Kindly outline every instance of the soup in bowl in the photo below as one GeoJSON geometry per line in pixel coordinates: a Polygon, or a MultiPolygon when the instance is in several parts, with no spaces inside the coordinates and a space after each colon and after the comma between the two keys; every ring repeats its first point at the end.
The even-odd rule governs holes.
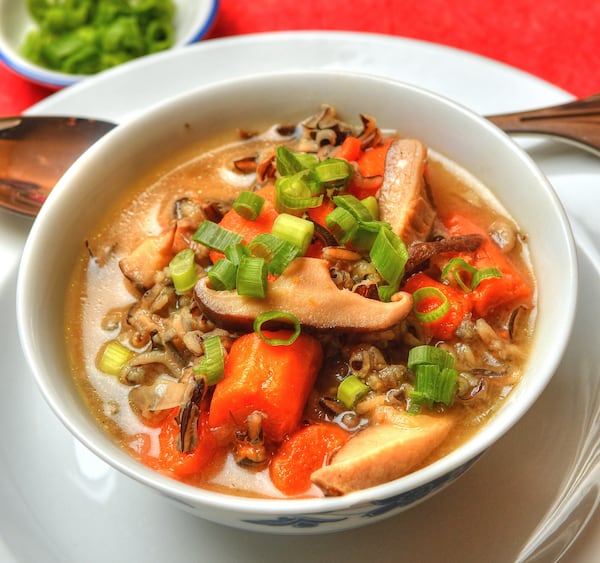
{"type": "Polygon", "coordinates": [[[205,518],[246,529],[281,532],[335,531],[372,522],[410,507],[454,480],[525,413],[549,381],[568,339],[575,303],[576,272],[573,244],[564,212],[547,181],[523,151],[487,121],[435,94],[385,79],[342,73],[301,72],[253,77],[216,84],[163,103],[110,133],[78,160],[57,186],[32,228],[21,266],[18,296],[19,325],[24,349],[46,399],[67,427],[100,458],[205,518]]]}

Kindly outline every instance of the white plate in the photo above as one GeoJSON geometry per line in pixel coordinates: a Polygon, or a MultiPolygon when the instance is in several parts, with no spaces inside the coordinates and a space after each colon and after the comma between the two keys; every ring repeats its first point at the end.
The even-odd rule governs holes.
{"type": "MultiPolygon", "coordinates": [[[[600,230],[593,216],[600,203],[600,191],[594,185],[600,177],[600,160],[561,143],[528,139],[523,142],[556,186],[574,222],[581,259],[581,297],[572,341],[559,371],[532,410],[457,483],[416,508],[384,522],[351,532],[311,537],[266,536],[226,528],[192,517],[108,467],[76,442],[45,405],[21,354],[15,327],[14,300],[17,262],[31,221],[4,212],[0,213],[0,352],[3,379],[0,396],[0,562],[127,562],[208,560],[261,562],[280,561],[421,561],[502,562],[513,561],[546,513],[571,490],[567,487],[580,475],[573,463],[586,444],[591,409],[600,398],[595,369],[600,363],[597,322],[600,317],[600,230]]],[[[215,40],[127,64],[57,93],[31,109],[30,113],[82,115],[122,121],[135,112],[170,95],[218,79],[260,71],[275,71],[285,68],[339,68],[390,76],[440,92],[484,114],[560,102],[570,97],[567,93],[522,72],[477,56],[431,44],[383,36],[348,33],[298,32],[257,35],[215,40]]],[[[600,519],[596,516],[565,559],[573,561],[600,561],[600,519]]],[[[560,536],[548,555],[548,561],[584,527],[589,513],[583,512],[560,528],[560,536]]],[[[590,490],[585,509],[596,505],[598,492],[590,490]]]]}

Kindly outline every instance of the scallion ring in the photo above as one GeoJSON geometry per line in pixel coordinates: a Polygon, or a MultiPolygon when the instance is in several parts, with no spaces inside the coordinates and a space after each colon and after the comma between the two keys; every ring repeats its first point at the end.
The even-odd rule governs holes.
{"type": "Polygon", "coordinates": [[[500,278],[502,275],[499,269],[495,268],[490,268],[478,269],[467,262],[462,258],[458,257],[450,260],[443,269],[441,275],[441,279],[448,280],[452,277],[459,287],[466,292],[470,292],[477,288],[483,279],[494,278],[500,278]]]}
{"type": "Polygon", "coordinates": [[[258,315],[254,321],[253,328],[262,340],[273,346],[288,345],[292,344],[298,337],[301,331],[301,326],[299,321],[296,316],[290,313],[282,311],[267,311],[258,315]],[[289,338],[285,339],[267,337],[262,331],[262,327],[264,324],[272,321],[289,325],[293,328],[293,331],[289,338]]]}
{"type": "Polygon", "coordinates": [[[210,336],[204,340],[204,355],[199,364],[193,371],[205,375],[207,385],[214,385],[224,377],[224,372],[225,356],[220,336],[210,336]]]}
{"type": "Polygon", "coordinates": [[[450,308],[450,303],[446,295],[440,290],[434,287],[424,287],[416,290],[413,294],[413,311],[417,319],[423,323],[430,323],[439,320],[447,314],[450,308]],[[436,307],[428,311],[424,311],[418,310],[425,300],[434,299],[439,302],[436,307]]]}
{"type": "Polygon", "coordinates": [[[169,274],[173,282],[175,289],[178,293],[183,293],[193,288],[198,278],[195,263],[195,254],[192,249],[186,248],[177,253],[171,260],[169,264],[169,274]]]}
{"type": "Polygon", "coordinates": [[[254,192],[248,191],[242,191],[233,203],[233,208],[235,212],[243,218],[254,222],[260,214],[265,202],[263,197],[254,192]]]}

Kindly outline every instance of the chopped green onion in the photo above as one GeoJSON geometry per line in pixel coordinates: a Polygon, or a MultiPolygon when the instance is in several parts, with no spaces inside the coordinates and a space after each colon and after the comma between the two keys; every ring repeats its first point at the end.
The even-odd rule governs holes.
{"type": "Polygon", "coordinates": [[[303,168],[308,169],[312,169],[319,163],[318,158],[314,154],[306,153],[294,153],[296,160],[301,164],[303,168]]]}
{"type": "Polygon", "coordinates": [[[265,259],[251,256],[249,257],[243,257],[238,268],[236,280],[236,285],[238,294],[250,297],[263,298],[266,296],[268,274],[265,259]]]}
{"type": "Polygon", "coordinates": [[[301,326],[299,321],[293,314],[280,311],[269,311],[259,314],[256,318],[253,325],[253,329],[260,337],[262,339],[269,344],[275,346],[292,344],[298,337],[301,331],[301,326]],[[272,321],[279,323],[289,324],[293,327],[293,331],[289,338],[285,339],[267,337],[262,331],[263,324],[272,321]]]}
{"type": "Polygon", "coordinates": [[[297,155],[291,151],[288,147],[282,145],[277,147],[276,152],[276,168],[278,173],[282,176],[291,176],[307,168],[297,155]]]}
{"type": "Polygon", "coordinates": [[[379,220],[379,205],[377,199],[373,196],[369,196],[361,200],[360,200],[364,206],[368,209],[371,216],[371,219],[376,221],[379,220]]]}
{"type": "Polygon", "coordinates": [[[428,364],[422,364],[415,367],[415,384],[413,389],[409,395],[409,405],[408,412],[412,414],[418,413],[422,404],[426,404],[429,408],[433,407],[434,403],[443,403],[447,405],[451,404],[454,398],[457,388],[458,372],[455,368],[447,367],[442,368],[438,365],[428,364]]]}
{"type": "Polygon", "coordinates": [[[352,176],[352,169],[350,164],[344,159],[329,158],[315,165],[312,172],[319,185],[329,188],[340,188],[346,185],[352,176]]]}
{"type": "Polygon", "coordinates": [[[265,202],[264,198],[254,192],[248,191],[242,191],[233,203],[233,208],[237,214],[245,219],[253,221],[259,216],[265,202]]]}
{"type": "Polygon", "coordinates": [[[236,286],[236,282],[238,266],[228,259],[226,258],[220,258],[207,273],[211,288],[217,291],[230,290],[234,289],[236,286]]]}
{"type": "Polygon", "coordinates": [[[204,355],[198,366],[194,368],[194,372],[205,375],[207,385],[214,385],[224,378],[224,374],[225,356],[220,336],[210,336],[204,340],[204,355]]]}
{"type": "Polygon", "coordinates": [[[323,200],[323,194],[315,195],[314,188],[311,188],[310,181],[310,171],[303,170],[291,176],[284,176],[277,179],[275,183],[276,195],[275,201],[276,209],[280,212],[287,212],[293,214],[300,214],[309,208],[317,207],[321,205],[323,200]]]}
{"type": "Polygon", "coordinates": [[[337,399],[347,408],[352,409],[361,397],[362,398],[369,390],[369,386],[364,383],[361,379],[354,375],[349,375],[342,380],[339,385],[337,391],[337,399]]]}
{"type": "Polygon", "coordinates": [[[250,252],[247,246],[241,243],[237,243],[229,246],[225,249],[224,253],[227,259],[232,262],[236,266],[238,266],[243,256],[250,256],[250,252]]]}
{"type": "Polygon", "coordinates": [[[399,289],[399,283],[394,285],[378,285],[377,287],[379,299],[383,302],[390,302],[392,297],[399,289]]]}
{"type": "Polygon", "coordinates": [[[413,311],[417,319],[423,323],[428,323],[436,321],[440,319],[446,315],[450,309],[450,303],[446,295],[440,289],[433,287],[424,287],[416,290],[413,294],[413,311]],[[421,308],[424,302],[433,299],[438,303],[436,307],[427,311],[422,311],[421,308]]]}
{"type": "Polygon", "coordinates": [[[263,233],[256,236],[248,245],[248,247],[252,256],[263,258],[267,264],[268,272],[275,275],[281,275],[285,269],[294,259],[300,255],[300,249],[294,244],[288,241],[282,239],[270,233],[263,233]]]}
{"type": "Polygon", "coordinates": [[[476,289],[483,280],[493,278],[502,278],[502,273],[498,268],[491,267],[478,270],[473,277],[471,283],[471,287],[473,290],[476,289]]]}
{"type": "Polygon", "coordinates": [[[350,194],[346,194],[342,195],[337,195],[333,197],[333,201],[337,207],[340,207],[351,213],[355,218],[361,221],[372,221],[373,217],[371,213],[361,200],[350,194]]]}
{"type": "Polygon", "coordinates": [[[370,251],[381,228],[385,228],[389,229],[391,228],[388,223],[386,223],[374,220],[368,221],[359,221],[358,227],[352,237],[351,243],[353,247],[367,251],[370,251]]]}
{"type": "Polygon", "coordinates": [[[208,220],[204,220],[192,236],[193,240],[217,251],[224,252],[229,246],[240,243],[244,238],[237,233],[224,228],[217,224],[208,220]]]}
{"type": "Polygon", "coordinates": [[[177,253],[169,263],[169,274],[173,282],[175,289],[178,293],[183,293],[193,288],[198,278],[195,262],[195,252],[190,248],[186,248],[177,253]]]}
{"type": "Polygon", "coordinates": [[[326,226],[334,237],[341,243],[346,243],[353,237],[359,227],[359,223],[355,216],[350,212],[340,207],[335,207],[326,217],[326,226]]]}
{"type": "Polygon", "coordinates": [[[314,233],[314,222],[285,213],[281,213],[277,217],[274,222],[272,229],[272,234],[297,246],[300,250],[301,255],[305,255],[312,240],[314,233]]]}
{"type": "Polygon", "coordinates": [[[98,361],[98,369],[103,372],[112,375],[118,375],[126,363],[134,356],[134,352],[116,340],[112,340],[106,344],[98,361]]]}
{"type": "Polygon", "coordinates": [[[470,292],[477,288],[483,279],[494,278],[499,278],[503,276],[498,268],[486,268],[479,270],[467,262],[462,258],[457,257],[450,260],[443,269],[440,278],[448,280],[451,276],[463,291],[470,292]]]}
{"type": "Polygon", "coordinates": [[[419,365],[437,365],[442,368],[453,368],[455,363],[454,356],[442,348],[436,346],[426,345],[419,345],[410,349],[407,363],[407,367],[412,370],[419,365]]]}
{"type": "Polygon", "coordinates": [[[27,8],[38,27],[28,33],[21,48],[23,55],[33,62],[54,70],[74,74],[92,74],[134,58],[166,49],[173,44],[175,32],[174,23],[175,3],[171,0],[147,0],[141,1],[109,0],[27,0],[27,8]]]}
{"type": "Polygon", "coordinates": [[[382,278],[392,286],[399,284],[404,274],[405,265],[408,259],[408,252],[406,246],[400,237],[387,228],[381,228],[374,241],[369,254],[373,264],[382,278]]]}

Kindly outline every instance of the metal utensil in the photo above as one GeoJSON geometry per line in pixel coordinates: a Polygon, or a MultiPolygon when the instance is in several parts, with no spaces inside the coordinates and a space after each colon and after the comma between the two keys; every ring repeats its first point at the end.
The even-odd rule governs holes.
{"type": "Polygon", "coordinates": [[[22,214],[35,216],[58,180],[75,160],[90,146],[109,131],[114,128],[116,124],[93,119],[69,117],[39,116],[16,116],[0,118],[0,206],[22,214]]]}
{"type": "Polygon", "coordinates": [[[582,148],[600,156],[600,93],[564,104],[533,110],[497,115],[487,116],[487,119],[509,134],[540,134],[553,136],[570,142],[582,148]]]}

